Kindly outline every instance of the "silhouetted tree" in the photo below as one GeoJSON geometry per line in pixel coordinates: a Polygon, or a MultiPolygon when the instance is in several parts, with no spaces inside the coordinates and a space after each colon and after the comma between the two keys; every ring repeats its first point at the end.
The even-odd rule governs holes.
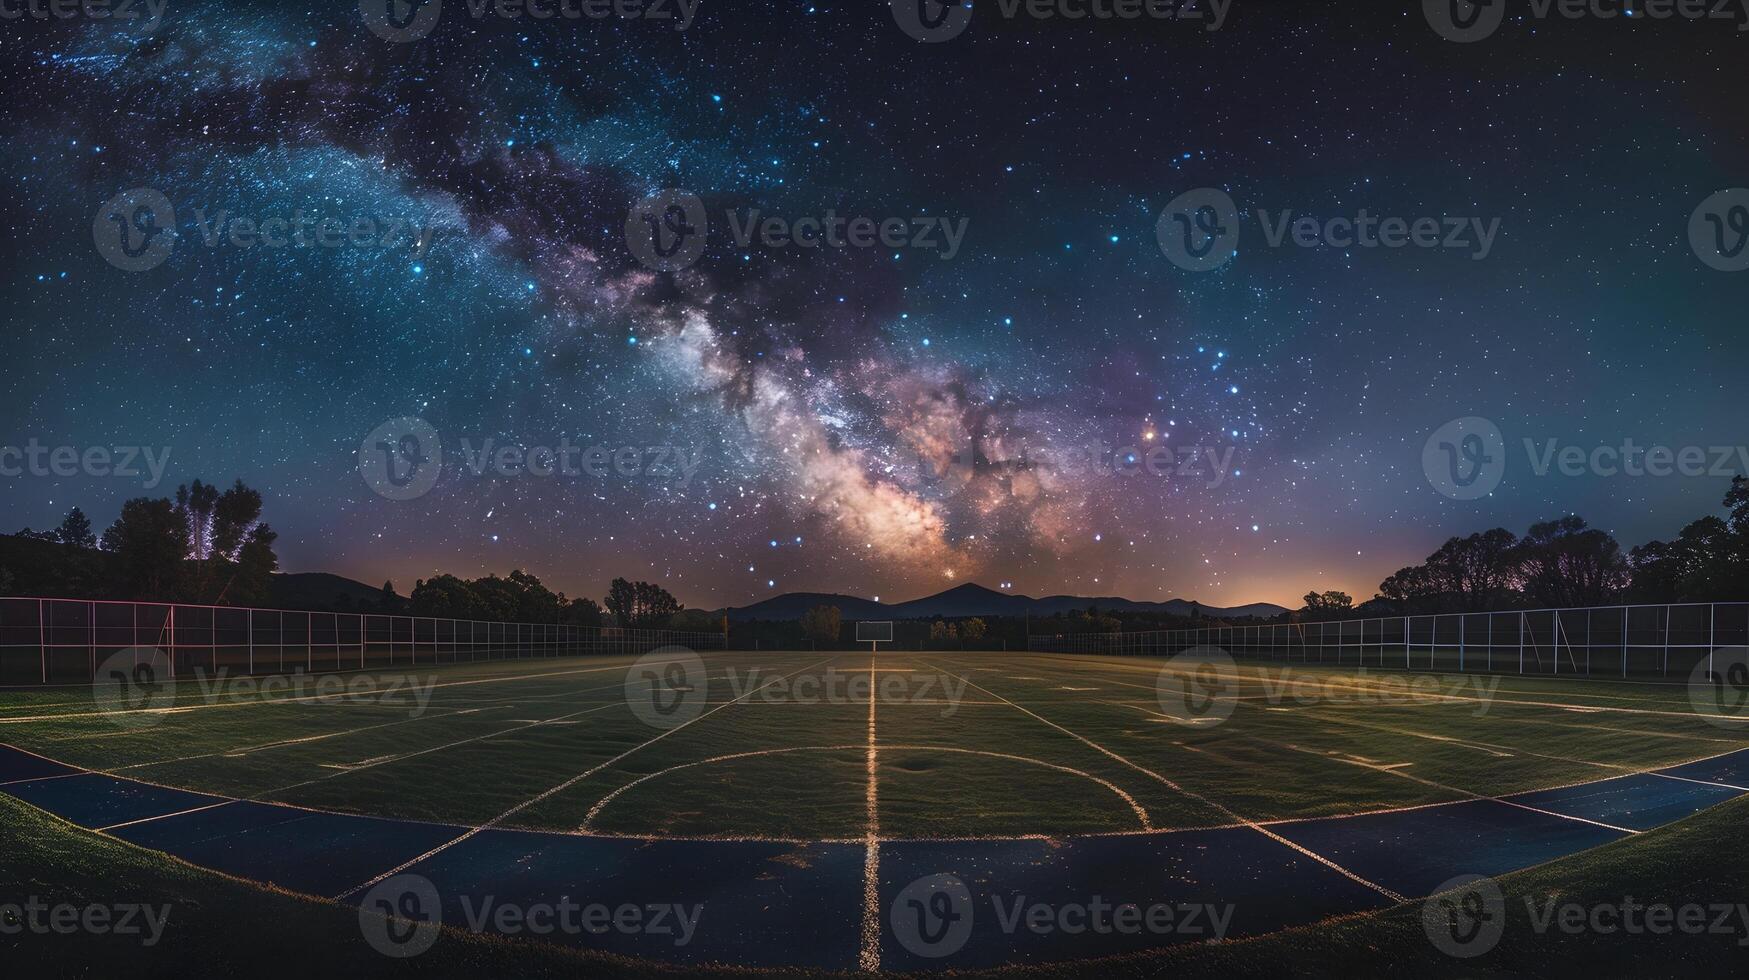
{"type": "Polygon", "coordinates": [[[1310,592],[1304,597],[1305,605],[1304,611],[1308,617],[1342,617],[1353,611],[1353,599],[1348,593],[1337,591],[1326,591],[1322,593],[1310,592]]]}
{"type": "Polygon", "coordinates": [[[61,543],[77,549],[91,549],[96,547],[97,539],[89,519],[79,507],[75,506],[68,513],[55,533],[57,540],[61,543]]]}
{"type": "Polygon", "coordinates": [[[1516,551],[1525,592],[1532,602],[1545,607],[1576,607],[1602,605],[1617,601],[1631,581],[1631,568],[1614,538],[1602,530],[1589,528],[1581,517],[1570,516],[1533,525],[1516,551]]]}
{"type": "Polygon", "coordinates": [[[189,552],[189,525],[183,514],[167,499],[135,498],[124,503],[119,516],[103,535],[103,547],[114,554],[121,580],[119,584],[127,598],[159,601],[174,599],[183,562],[189,552]]]}
{"type": "Polygon", "coordinates": [[[612,582],[604,604],[620,626],[631,628],[655,628],[665,623],[682,608],[672,595],[659,586],[641,581],[633,583],[617,577],[612,582]]]}

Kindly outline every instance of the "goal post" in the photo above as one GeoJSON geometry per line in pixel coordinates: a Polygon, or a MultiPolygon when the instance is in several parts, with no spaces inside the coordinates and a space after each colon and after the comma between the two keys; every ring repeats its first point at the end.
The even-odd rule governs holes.
{"type": "Polygon", "coordinates": [[[859,621],[856,625],[856,642],[867,642],[871,644],[871,652],[878,652],[878,643],[883,642],[891,643],[893,639],[893,621],[859,621]]]}

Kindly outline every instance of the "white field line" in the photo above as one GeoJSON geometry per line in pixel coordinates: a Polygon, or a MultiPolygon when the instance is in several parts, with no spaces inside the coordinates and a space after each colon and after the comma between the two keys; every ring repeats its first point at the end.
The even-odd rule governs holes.
{"type": "Polygon", "coordinates": [[[691,726],[780,681],[827,662],[823,660],[772,679],[745,693],[739,698],[702,713],[696,717],[672,728],[664,730],[655,736],[507,810],[488,821],[379,875],[335,896],[336,900],[346,899],[476,836],[483,831],[493,828],[516,814],[557,794],[645,748],[691,726]]]}
{"type": "MultiPolygon", "coordinates": [[[[1020,705],[1009,702],[1017,709],[1047,725],[1070,736],[1109,757],[1144,774],[1181,794],[1201,802],[1231,819],[1319,863],[1399,904],[1408,901],[1404,896],[1362,877],[1331,860],[1270,830],[1263,826],[1202,795],[1186,789],[1169,779],[1043,717],[1020,705]]],[[[964,677],[944,670],[964,683],[1000,700],[1007,700],[964,677]]]]}
{"type": "Polygon", "coordinates": [[[1679,781],[1734,790],[1745,793],[1749,793],[1749,787],[1740,786],[1728,783],[1700,780],[1653,771],[1648,771],[1647,774],[1666,779],[1679,781]]]}
{"type": "Polygon", "coordinates": [[[388,764],[500,736],[555,723],[605,709],[612,705],[604,705],[549,719],[540,720],[407,753],[386,755],[364,760],[354,764],[343,764],[334,771],[314,778],[261,791],[247,796],[228,799],[222,803],[195,808],[191,810],[140,819],[99,829],[100,832],[148,823],[240,802],[272,803],[272,796],[295,789],[388,764]]]}
{"type": "Polygon", "coordinates": [[[1330,754],[1287,743],[1246,736],[1248,740],[1390,775],[1409,780],[1422,785],[1459,795],[1473,801],[1490,801],[1557,818],[1591,825],[1636,836],[1639,831],[1577,816],[1556,812],[1498,797],[1481,794],[1420,777],[1403,771],[1397,766],[1382,765],[1356,758],[1330,754]]]}
{"type": "MultiPolygon", "coordinates": [[[[1527,751],[1516,747],[1482,742],[1468,743],[1454,738],[1415,732],[1411,730],[1334,718],[1313,714],[1314,718],[1322,722],[1365,728],[1472,747],[1509,749],[1519,754],[1564,762],[1580,764],[1617,771],[1617,778],[1635,775],[1649,775],[1728,788],[1738,788],[1725,784],[1665,775],[1650,768],[1638,768],[1628,765],[1599,762],[1527,751]]],[[[1634,830],[1534,807],[1507,799],[1502,796],[1489,796],[1445,785],[1397,771],[1396,766],[1365,766],[1458,794],[1467,798],[1499,802],[1507,805],[1632,834],[1641,833],[1634,830]]],[[[1356,765],[1365,765],[1366,760],[1354,762],[1347,758],[1273,741],[1249,734],[1242,734],[1238,737],[1268,745],[1288,748],[1318,757],[1356,765]]],[[[1375,813],[1387,813],[1447,804],[1441,802],[1396,809],[1339,814],[1334,817],[1366,816],[1375,813]]],[[[1661,765],[1655,768],[1672,768],[1732,754],[1739,748],[1691,760],[1661,765]]],[[[1595,781],[1580,781],[1572,783],[1521,791],[1510,795],[1550,791],[1585,785],[1595,781]]],[[[1122,702],[1102,702],[1127,707],[1168,720],[1175,720],[1172,716],[1151,710],[1139,705],[1122,702]]],[[[1222,756],[1196,747],[1174,743],[1190,750],[1225,760],[1222,756]]],[[[1298,822],[1326,817],[1314,817],[1266,822],[1272,824],[1298,822]]],[[[1113,682],[1125,686],[1141,686],[1117,681],[1113,682]]]]}
{"type": "MultiPolygon", "coordinates": [[[[347,692],[279,698],[228,701],[154,708],[145,708],[45,715],[28,717],[0,717],[0,724],[19,724],[91,718],[105,718],[120,714],[176,714],[205,709],[243,707],[326,701],[359,697],[347,692]]],[[[500,683],[612,670],[625,670],[626,663],[609,666],[481,679],[433,684],[425,690],[493,683],[500,683]]],[[[651,663],[664,663],[672,661],[654,661],[651,663]]]]}
{"type": "MultiPolygon", "coordinates": [[[[1383,697],[1419,699],[1431,702],[1452,703],[1477,703],[1485,705],[1510,705],[1540,707],[1588,713],[1619,713],[1681,718],[1696,720],[1702,717],[1694,712],[1593,705],[1567,702],[1516,699],[1493,696],[1481,697],[1408,691],[1396,686],[1390,687],[1345,683],[1333,677],[1322,677],[1317,680],[1317,685],[1383,697]]],[[[1114,664],[1103,665],[1114,670],[1149,670],[1145,667],[1114,664]]],[[[1749,715],[1722,719],[1749,724],[1749,715]]],[[[1446,675],[1453,676],[1483,678],[1491,675],[1475,674],[1471,675],[1446,675]]],[[[1261,678],[1255,682],[1268,687],[1272,683],[1261,678]]],[[[1292,687],[1291,682],[1283,682],[1284,689],[1292,687]]],[[[1086,663],[1075,661],[1054,661],[1060,663],[1086,663]]],[[[1244,682],[1252,683],[1241,675],[1238,679],[1244,682]]],[[[1164,665],[1150,672],[1157,674],[1164,665]]]]}
{"type": "Polygon", "coordinates": [[[879,873],[880,833],[878,800],[877,687],[874,655],[871,650],[869,680],[867,728],[865,812],[865,852],[863,872],[863,902],[858,967],[865,972],[879,972],[881,962],[881,920],[879,904],[879,873]]]}
{"type": "MultiPolygon", "coordinates": [[[[1307,714],[1321,722],[1377,730],[1471,747],[1506,750],[1519,754],[1616,770],[1625,775],[1651,771],[1627,765],[1598,762],[1566,756],[1545,755],[1513,746],[1463,740],[1335,717],[1309,710],[1307,714]]],[[[1539,718],[1512,718],[1502,715],[1490,720],[1524,724],[1533,724],[1590,730],[1599,726],[1577,726],[1539,718]]],[[[1125,702],[1106,702],[1130,707],[1171,720],[1177,720],[1167,715],[1125,702]]],[[[1685,736],[1694,739],[1719,742],[1743,747],[1742,743],[1734,740],[1709,738],[1702,736],[1685,736]]],[[[1108,680],[1110,684],[1141,689],[1151,689],[1146,685],[1124,681],[1108,680]]],[[[1658,768],[1667,768],[1730,753],[1724,752],[1696,759],[1662,765],[1658,768]]],[[[1621,733],[1655,735],[1660,733],[1642,733],[1624,729],[1605,729],[1621,733]]],[[[1230,699],[1240,704],[1245,699],[1230,699]]]]}
{"type": "MultiPolygon", "coordinates": [[[[587,688],[550,695],[491,699],[479,702],[491,706],[444,710],[440,713],[430,712],[414,717],[396,721],[222,750],[196,755],[138,763],[99,771],[114,774],[136,769],[196,760],[217,756],[236,757],[270,749],[311,743],[328,739],[402,725],[433,718],[442,718],[516,708],[529,701],[547,701],[606,690],[624,688],[622,683],[587,688]]],[[[623,699],[577,700],[572,704],[599,704],[605,706],[624,703],[623,699]]],[[[545,724],[554,723],[549,720],[527,719],[545,724]]]]}

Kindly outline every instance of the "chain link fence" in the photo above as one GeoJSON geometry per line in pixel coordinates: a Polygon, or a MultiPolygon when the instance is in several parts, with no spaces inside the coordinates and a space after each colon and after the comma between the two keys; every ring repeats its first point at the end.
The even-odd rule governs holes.
{"type": "Polygon", "coordinates": [[[175,676],[190,677],[203,673],[257,674],[314,673],[544,657],[640,654],[672,644],[698,650],[725,649],[724,634],[533,623],[506,623],[372,613],[316,612],[176,604],[32,598],[0,598],[0,685],[67,684],[90,682],[107,658],[127,650],[163,651],[175,676]]]}
{"type": "Polygon", "coordinates": [[[1234,657],[1300,663],[1421,670],[1624,677],[1686,678],[1705,662],[1709,673],[1721,655],[1740,661],[1749,642],[1749,602],[1737,602],[1497,611],[1205,627],[1163,631],[1029,635],[1028,650],[1043,652],[1170,656],[1198,647],[1218,647],[1234,657]]]}

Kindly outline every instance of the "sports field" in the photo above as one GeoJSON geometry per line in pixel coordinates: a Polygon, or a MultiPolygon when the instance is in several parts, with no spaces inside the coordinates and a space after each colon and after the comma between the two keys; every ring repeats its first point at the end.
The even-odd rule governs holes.
{"type": "MultiPolygon", "coordinates": [[[[832,879],[841,907],[823,921],[861,918],[860,937],[808,930],[791,957],[765,943],[747,962],[866,968],[933,965],[884,933],[906,882],[946,868],[977,879],[974,889],[1061,887],[1038,878],[1069,841],[1066,879],[1084,891],[1186,887],[1220,897],[1280,877],[1239,923],[1250,934],[1421,897],[1451,873],[1444,863],[1409,866],[1449,833],[1492,874],[1633,836],[1742,793],[1740,766],[1705,763],[1749,745],[1749,724],[1698,710],[1688,685],[1389,672],[1252,663],[1011,653],[658,653],[642,656],[509,661],[276,680],[187,681],[120,693],[68,687],[0,692],[0,742],[76,769],[0,780],[4,791],[90,828],[250,878],[256,864],[301,835],[329,833],[342,844],[310,843],[334,859],[306,884],[265,873],[261,880],[344,901],[404,871],[499,883],[531,869],[566,888],[558,854],[510,834],[513,852],[483,860],[480,840],[518,830],[558,832],[556,840],[675,839],[687,865],[726,880],[768,878],[777,864],[832,879]],[[345,850],[360,834],[269,816],[258,803],[397,819],[382,836],[405,845],[345,850]],[[1442,803],[1492,807],[1444,821],[1442,803]],[[1097,844],[1155,847],[1145,856],[1097,844]],[[123,778],[94,790],[95,773],[123,778]],[[1140,879],[1124,869],[1155,860],[1140,879]]],[[[997,943],[969,965],[1001,965],[1019,954],[997,943]]],[[[1084,946],[1027,950],[1027,958],[1053,959],[1084,946]]]]}
{"type": "Polygon", "coordinates": [[[1517,793],[1670,766],[1749,745],[1749,724],[1698,714],[1684,685],[1466,675],[1417,675],[1270,664],[1188,668],[1162,659],[1029,654],[710,653],[688,674],[662,675],[670,657],[622,658],[522,661],[336,675],[323,687],[235,679],[220,685],[184,680],[134,704],[94,697],[86,687],[0,693],[0,741],[73,765],[176,788],[335,811],[443,822],[606,834],[818,840],[881,838],[941,838],[1135,832],[1326,816],[1517,793]],[[645,695],[670,707],[670,715],[636,711],[645,695]]]}
{"type": "Polygon", "coordinates": [[[185,680],[137,702],[109,701],[76,687],[0,695],[0,740],[79,767],[179,788],[336,811],[446,822],[609,834],[822,840],[863,839],[874,821],[882,838],[970,837],[1143,831],[1313,817],[1508,794],[1659,768],[1749,745],[1749,725],[1697,714],[1686,686],[1466,675],[1423,675],[1267,665],[1173,667],[1167,660],[1035,654],[791,654],[713,653],[694,666],[662,655],[634,658],[519,661],[334,676],[325,687],[237,680],[220,685],[185,680]],[[645,690],[672,714],[638,713],[645,690]],[[689,673],[662,675],[671,662],[689,673]]]}

